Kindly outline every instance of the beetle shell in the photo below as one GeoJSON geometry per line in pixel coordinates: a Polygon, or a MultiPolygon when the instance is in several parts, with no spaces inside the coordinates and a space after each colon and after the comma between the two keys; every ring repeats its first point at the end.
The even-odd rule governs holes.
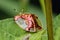
{"type": "Polygon", "coordinates": [[[20,14],[22,15],[18,15],[14,17],[15,21],[19,26],[20,27],[25,30],[31,32],[36,32],[36,28],[39,26],[36,21],[36,18],[39,18],[33,14],[20,14]]]}

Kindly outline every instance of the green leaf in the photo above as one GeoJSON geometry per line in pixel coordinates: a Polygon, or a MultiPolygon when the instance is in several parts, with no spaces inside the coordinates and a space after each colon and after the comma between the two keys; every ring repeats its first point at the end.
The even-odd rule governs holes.
{"type": "Polygon", "coordinates": [[[42,40],[42,35],[47,31],[45,30],[40,30],[42,31],[38,31],[38,32],[33,34],[30,38],[29,40],[42,40]]]}
{"type": "MultiPolygon", "coordinates": [[[[0,40],[22,40],[26,34],[28,34],[30,32],[27,32],[22,29],[15,23],[13,18],[7,18],[9,19],[0,20],[0,40]]],[[[38,39],[42,39],[40,38],[41,36],[38,35],[41,35],[45,32],[45,30],[41,30],[43,31],[40,31],[36,33],[30,33],[31,34],[31,35],[30,40],[31,40],[31,39],[34,40],[34,39],[31,38],[36,38],[33,36],[36,36],[37,38],[36,40],[38,39]],[[39,38],[37,37],[38,36],[39,36],[39,38]]]]}
{"type": "Polygon", "coordinates": [[[0,40],[14,40],[18,37],[20,37],[26,34],[27,32],[23,30],[14,22],[13,18],[9,18],[11,19],[0,20],[0,40]]]}
{"type": "MultiPolygon", "coordinates": [[[[23,37],[27,34],[29,33],[27,32],[22,29],[15,23],[13,18],[7,18],[9,19],[0,20],[0,40],[22,40],[23,37]]],[[[54,19],[53,23],[54,31],[54,39],[56,40],[60,40],[60,31],[59,33],[60,29],[60,15],[59,15],[54,19]]],[[[36,40],[48,40],[47,37],[48,39],[47,34],[47,32],[43,30],[41,31],[40,31],[36,33],[31,33],[31,35],[30,40],[35,40],[36,37],[36,40]],[[44,35],[45,35],[45,36],[44,37],[44,35]]]]}
{"type": "Polygon", "coordinates": [[[57,16],[56,16],[53,22],[54,30],[54,39],[56,40],[60,40],[60,14],[57,16]]]}

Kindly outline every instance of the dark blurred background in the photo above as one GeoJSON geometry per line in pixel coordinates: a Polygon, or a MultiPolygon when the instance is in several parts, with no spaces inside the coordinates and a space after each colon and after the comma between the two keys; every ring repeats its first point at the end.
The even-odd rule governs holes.
{"type": "MultiPolygon", "coordinates": [[[[60,13],[60,0],[52,0],[52,9],[54,14],[58,15],[60,13]]],[[[0,3],[0,19],[5,19],[5,18],[9,18],[13,16],[9,16],[10,14],[7,13],[10,13],[11,11],[10,12],[7,12],[9,9],[6,12],[5,9],[1,6],[2,4],[0,3]]],[[[39,0],[29,0],[29,4],[34,6],[38,8],[41,8],[41,6],[39,2],[39,0]]],[[[15,1],[14,3],[16,2],[17,4],[19,3],[17,3],[19,0],[14,0],[12,2],[15,1]]],[[[11,12],[14,13],[14,12],[11,12]]],[[[0,1],[1,2],[1,0],[0,1]]],[[[12,15],[13,15],[13,14],[12,15]]]]}
{"type": "MultiPolygon", "coordinates": [[[[60,0],[52,0],[52,8],[53,12],[56,12],[54,13],[59,14],[60,12],[60,0]]],[[[35,6],[41,7],[39,1],[37,0],[30,0],[30,4],[31,4],[35,6]]]]}

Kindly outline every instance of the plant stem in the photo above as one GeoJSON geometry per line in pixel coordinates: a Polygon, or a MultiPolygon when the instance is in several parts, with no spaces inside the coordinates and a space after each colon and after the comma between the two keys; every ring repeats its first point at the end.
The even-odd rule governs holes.
{"type": "Polygon", "coordinates": [[[48,40],[53,40],[53,31],[52,20],[52,11],[51,0],[41,0],[41,2],[43,9],[44,12],[46,17],[47,26],[48,36],[48,40]]]}

